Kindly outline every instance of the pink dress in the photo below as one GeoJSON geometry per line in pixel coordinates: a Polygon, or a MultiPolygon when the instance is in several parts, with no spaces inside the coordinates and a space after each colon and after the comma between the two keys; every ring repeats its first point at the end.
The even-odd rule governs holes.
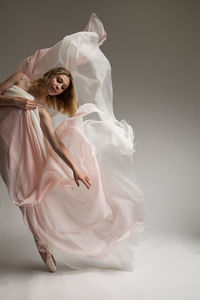
{"type": "MultiPolygon", "coordinates": [[[[11,201],[21,208],[24,221],[28,226],[33,235],[54,254],[56,259],[75,269],[114,269],[132,271],[134,266],[134,259],[135,249],[144,226],[143,210],[144,202],[144,196],[139,187],[134,172],[133,155],[135,151],[133,142],[134,138],[132,127],[124,120],[120,121],[116,120],[112,107],[112,85],[110,64],[99,47],[107,37],[103,25],[95,13],[93,13],[84,31],[69,35],[52,47],[47,49],[38,50],[31,56],[22,61],[18,68],[33,79],[40,77],[44,72],[56,66],[64,66],[70,69],[72,73],[81,105],[73,118],[55,111],[49,110],[57,134],[68,149],[74,161],[89,178],[92,185],[89,191],[81,181],[79,188],[75,183],[72,170],[68,166],[55,152],[41,130],[38,109],[26,110],[15,107],[0,107],[0,173],[8,189],[11,201]]],[[[32,96],[18,86],[14,85],[4,92],[5,95],[23,97],[35,100],[32,96]]]]}

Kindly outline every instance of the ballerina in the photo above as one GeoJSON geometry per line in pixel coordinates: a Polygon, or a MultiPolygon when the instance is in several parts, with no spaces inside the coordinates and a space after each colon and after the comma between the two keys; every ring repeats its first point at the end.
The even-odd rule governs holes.
{"type": "Polygon", "coordinates": [[[112,87],[110,63],[99,48],[107,38],[103,25],[95,13],[92,13],[88,23],[84,30],[67,36],[50,48],[36,50],[34,54],[24,59],[19,65],[12,77],[1,84],[0,129],[0,173],[7,186],[11,201],[21,209],[24,221],[28,226],[33,235],[40,254],[42,258],[52,272],[56,272],[56,263],[53,254],[65,264],[76,269],[112,269],[132,271],[134,262],[135,247],[144,228],[143,208],[144,196],[139,187],[134,172],[133,154],[135,150],[133,128],[124,120],[119,121],[114,117],[112,102],[112,87]],[[90,113],[96,113],[96,119],[91,118],[90,113]]]}
{"type": "MultiPolygon", "coordinates": [[[[50,117],[44,106],[47,103],[56,105],[57,109],[61,111],[61,106],[71,117],[79,106],[76,95],[76,94],[72,76],[69,70],[59,67],[48,71],[42,78],[34,81],[32,80],[22,72],[17,72],[12,75],[6,80],[0,84],[0,107],[9,107],[9,110],[5,109],[4,113],[8,115],[11,114],[13,119],[13,109],[17,118],[19,112],[14,108],[35,109],[37,106],[40,119],[40,124],[44,134],[54,150],[64,161],[72,169],[75,182],[79,187],[79,180],[83,182],[88,189],[90,188],[91,184],[89,180],[89,177],[80,172],[78,168],[73,161],[68,151],[56,134],[50,117]],[[34,97],[35,101],[30,100],[22,97],[11,97],[3,95],[6,90],[7,90],[14,85],[17,86],[34,97]]],[[[56,263],[54,258],[47,249],[40,245],[36,238],[34,237],[39,252],[43,260],[47,265],[51,271],[56,271],[56,263]]],[[[1,159],[5,156],[2,152],[1,159]]],[[[4,173],[4,181],[6,175],[4,173]]],[[[0,131],[3,132],[3,127],[0,131]]],[[[1,145],[4,143],[1,140],[1,145]]],[[[8,182],[9,178],[5,181],[8,182]]],[[[18,207],[22,210],[21,206],[18,207]]]]}

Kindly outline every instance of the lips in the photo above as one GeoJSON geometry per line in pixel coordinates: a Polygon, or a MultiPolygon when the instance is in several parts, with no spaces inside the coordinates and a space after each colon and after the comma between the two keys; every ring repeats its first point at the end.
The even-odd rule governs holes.
{"type": "Polygon", "coordinates": [[[56,92],[52,86],[51,89],[54,93],[56,92]]]}

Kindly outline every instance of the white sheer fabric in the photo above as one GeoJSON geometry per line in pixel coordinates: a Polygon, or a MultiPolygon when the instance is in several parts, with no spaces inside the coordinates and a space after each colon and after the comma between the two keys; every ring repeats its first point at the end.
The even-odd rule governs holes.
{"type": "MultiPolygon", "coordinates": [[[[24,59],[20,64],[16,71],[22,71],[33,79],[37,79],[50,69],[59,66],[63,66],[70,70],[73,76],[79,99],[81,105],[74,117],[70,118],[63,114],[47,108],[51,116],[57,134],[72,154],[73,158],[83,171],[87,173],[93,185],[93,190],[89,191],[84,186],[78,187],[74,186],[72,175],[69,169],[59,157],[53,152],[43,138],[37,139],[37,143],[41,145],[40,151],[44,154],[43,148],[49,149],[49,159],[44,155],[42,167],[40,171],[40,184],[36,189],[38,195],[30,199],[29,206],[26,206],[27,197],[23,198],[21,203],[16,199],[16,204],[22,207],[24,220],[34,235],[43,243],[52,250],[58,260],[73,268],[80,269],[92,268],[98,270],[102,268],[132,271],[134,264],[134,255],[140,235],[144,228],[144,195],[139,187],[135,174],[133,155],[135,151],[133,128],[124,120],[118,121],[115,117],[113,111],[113,95],[110,63],[100,49],[107,36],[102,23],[96,14],[92,13],[88,23],[84,30],[64,37],[61,41],[49,48],[37,50],[34,54],[24,59]],[[97,120],[90,117],[91,112],[97,112],[97,120]],[[87,120],[83,120],[83,116],[87,116],[87,120]]],[[[39,121],[34,112],[27,112],[26,118],[28,115],[37,123],[34,127],[35,137],[41,135],[41,131],[39,127],[39,121]]],[[[28,94],[19,88],[15,88],[15,95],[22,95],[28,98],[28,94]]],[[[25,119],[30,129],[32,127],[30,120],[25,119]]],[[[6,172],[4,167],[0,173],[6,172]]],[[[34,140],[31,145],[33,150],[34,140]]],[[[4,120],[0,117],[0,122],[4,120]]]]}

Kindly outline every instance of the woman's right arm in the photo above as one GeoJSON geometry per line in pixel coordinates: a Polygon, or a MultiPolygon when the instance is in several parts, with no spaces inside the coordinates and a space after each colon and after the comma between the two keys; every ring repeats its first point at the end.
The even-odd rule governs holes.
{"type": "Polygon", "coordinates": [[[4,96],[5,95],[0,95],[0,106],[15,106],[16,104],[16,100],[15,102],[14,97],[4,96]]]}
{"type": "Polygon", "coordinates": [[[26,75],[22,72],[15,72],[4,81],[0,83],[0,95],[2,95],[2,94],[6,89],[10,88],[13,84],[17,82],[24,76],[26,75]]]}
{"type": "Polygon", "coordinates": [[[26,98],[20,97],[13,97],[2,95],[0,95],[0,107],[4,106],[13,106],[24,109],[33,109],[37,107],[37,103],[36,102],[26,98]]]}
{"type": "Polygon", "coordinates": [[[10,76],[4,81],[0,83],[0,107],[5,106],[14,106],[19,108],[28,109],[33,109],[37,106],[36,103],[26,98],[20,97],[11,97],[3,95],[3,92],[9,88],[15,83],[25,76],[26,75],[22,72],[16,72],[10,76]]]}

